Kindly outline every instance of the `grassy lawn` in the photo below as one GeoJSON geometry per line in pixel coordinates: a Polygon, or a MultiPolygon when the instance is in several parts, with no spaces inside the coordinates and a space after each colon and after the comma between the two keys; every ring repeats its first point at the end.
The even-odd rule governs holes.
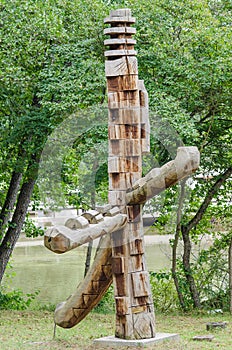
{"type": "MultiPolygon", "coordinates": [[[[76,327],[67,330],[57,327],[55,339],[53,341],[53,313],[46,311],[4,311],[0,310],[0,346],[1,350],[35,349],[48,349],[57,350],[72,349],[89,350],[102,349],[102,347],[93,343],[93,339],[100,337],[114,334],[114,315],[108,315],[92,313],[76,327]]],[[[232,329],[231,316],[228,314],[214,316],[202,315],[195,316],[177,315],[157,315],[157,332],[176,333],[180,334],[180,343],[168,342],[162,344],[154,345],[147,347],[148,349],[167,350],[197,350],[208,349],[212,350],[219,349],[232,349],[232,329]],[[227,328],[210,332],[206,331],[206,322],[218,322],[221,321],[228,321],[227,328]],[[194,341],[191,339],[197,335],[205,335],[210,334],[215,336],[212,342],[202,341],[204,342],[194,341]]],[[[134,347],[129,347],[132,349],[139,349],[134,347]]],[[[113,346],[107,349],[114,349],[113,346]]],[[[121,348],[126,349],[125,347],[119,347],[121,348]]]]}

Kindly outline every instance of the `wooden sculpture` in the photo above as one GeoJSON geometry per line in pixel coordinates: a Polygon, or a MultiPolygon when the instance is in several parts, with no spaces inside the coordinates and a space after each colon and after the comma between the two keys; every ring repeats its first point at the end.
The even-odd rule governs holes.
{"type": "Polygon", "coordinates": [[[148,96],[142,80],[138,80],[138,72],[136,54],[134,49],[135,41],[132,37],[136,30],[131,26],[135,21],[129,9],[111,11],[110,17],[105,19],[105,23],[112,25],[103,32],[111,37],[104,42],[110,48],[105,53],[106,59],[105,66],[108,94],[109,122],[109,151],[108,162],[109,184],[109,204],[101,209],[101,213],[96,211],[90,211],[74,219],[69,219],[65,226],[54,227],[48,230],[45,235],[45,247],[57,253],[63,253],[101,236],[101,246],[93,263],[84,280],[67,300],[57,306],[55,313],[55,324],[68,329],[79,323],[93,308],[100,300],[112,282],[114,283],[116,314],[116,337],[124,339],[142,339],[155,337],[155,318],[148,272],[146,266],[142,219],[142,206],[146,201],[194,172],[199,167],[199,153],[196,147],[178,147],[176,158],[160,168],[151,170],[146,176],[142,178],[142,154],[149,152],[149,139],[148,96]]]}

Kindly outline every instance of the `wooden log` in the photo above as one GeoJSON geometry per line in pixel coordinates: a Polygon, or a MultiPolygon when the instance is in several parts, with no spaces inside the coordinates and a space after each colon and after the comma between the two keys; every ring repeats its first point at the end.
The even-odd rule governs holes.
{"type": "Polygon", "coordinates": [[[104,40],[104,45],[108,46],[115,45],[134,45],[136,44],[136,40],[129,38],[112,38],[104,40]]]}
{"type": "Polygon", "coordinates": [[[140,119],[141,111],[140,107],[136,106],[137,107],[119,108],[114,108],[109,109],[109,122],[112,123],[112,122],[116,124],[129,124],[127,125],[134,124],[138,124],[140,123],[140,119]]]}
{"type": "Polygon", "coordinates": [[[141,134],[140,124],[124,124],[126,125],[118,124],[110,124],[108,128],[109,139],[111,140],[116,139],[125,139],[129,138],[130,139],[139,139],[141,134]]]}
{"type": "Polygon", "coordinates": [[[210,322],[206,324],[206,328],[208,332],[209,331],[215,329],[225,329],[227,326],[227,322],[210,322]]]}
{"type": "Polygon", "coordinates": [[[125,91],[133,90],[137,90],[138,88],[138,82],[137,75],[125,75],[123,76],[119,75],[121,76],[112,77],[108,77],[107,82],[107,86],[108,92],[125,91]]]}
{"type": "Polygon", "coordinates": [[[105,215],[107,217],[113,217],[119,214],[120,213],[120,209],[116,206],[117,207],[114,207],[107,211],[105,215]]]}
{"type": "Polygon", "coordinates": [[[214,337],[213,335],[200,335],[202,336],[197,336],[193,337],[193,340],[196,341],[207,341],[209,342],[213,341],[214,337]]]}
{"type": "Polygon", "coordinates": [[[137,77],[138,71],[137,61],[136,57],[125,57],[123,54],[123,57],[113,60],[109,60],[105,62],[105,74],[107,78],[110,77],[125,76],[132,75],[136,75],[137,77]]]}
{"type": "Polygon", "coordinates": [[[68,251],[91,241],[97,238],[115,231],[123,227],[127,223],[127,219],[126,215],[122,214],[118,214],[113,217],[105,217],[104,221],[101,222],[95,225],[91,225],[84,229],[72,230],[65,226],[57,226],[49,229],[45,232],[44,241],[45,246],[50,250],[54,252],[59,254],[64,253],[68,251]]]}
{"type": "Polygon", "coordinates": [[[111,140],[111,142],[109,144],[109,157],[115,156],[122,157],[138,156],[141,154],[141,148],[140,139],[126,139],[124,140],[111,140]]]}
{"type": "MultiPolygon", "coordinates": [[[[122,193],[123,204],[125,200],[125,191],[141,177],[142,159],[142,148],[148,145],[145,129],[146,119],[140,108],[148,108],[146,91],[143,82],[138,82],[137,59],[129,55],[135,55],[134,47],[135,41],[124,33],[117,36],[117,34],[111,35],[111,39],[104,41],[113,49],[106,52],[106,72],[108,91],[109,121],[109,159],[108,163],[109,177],[109,198],[119,202],[119,193],[122,193]],[[142,129],[141,127],[141,117],[144,117],[142,129]],[[117,58],[121,55],[129,57],[117,58]],[[132,160],[136,159],[135,165],[132,160]]],[[[123,209],[120,205],[121,211],[126,210],[128,218],[128,224],[121,230],[111,234],[113,279],[115,288],[116,312],[116,336],[124,339],[147,338],[154,334],[154,319],[153,310],[148,314],[148,307],[151,303],[149,279],[145,270],[145,262],[142,246],[136,251],[136,246],[132,246],[129,242],[134,241],[142,236],[142,230],[141,205],[127,206],[123,209]],[[139,325],[135,317],[133,321],[132,303],[137,308],[136,313],[141,313],[145,315],[139,319],[144,322],[143,326],[139,325]],[[139,303],[141,298],[143,303],[142,308],[139,303]],[[131,256],[130,248],[134,249],[131,256]],[[126,299],[128,306],[124,307],[126,299]]],[[[131,12],[125,9],[111,12],[111,26],[125,27],[125,23],[120,22],[122,16],[130,18],[131,12]]],[[[144,244],[141,239],[140,244],[144,244]]]]}
{"type": "Polygon", "coordinates": [[[108,160],[108,172],[110,173],[129,172],[140,172],[142,168],[142,164],[141,157],[135,156],[131,157],[109,157],[108,160]]]}
{"type": "Polygon", "coordinates": [[[80,215],[87,219],[90,224],[97,224],[99,222],[103,220],[103,218],[102,214],[95,210],[89,210],[85,212],[80,215]]]}
{"type": "MultiPolygon", "coordinates": [[[[138,106],[139,92],[140,91],[136,90],[134,91],[129,91],[109,92],[108,95],[108,102],[109,108],[127,108],[134,107],[138,106]]],[[[140,121],[141,120],[137,121],[140,122],[140,121]]]]}
{"type": "Polygon", "coordinates": [[[96,206],[96,210],[103,215],[105,215],[108,211],[112,209],[112,205],[108,203],[108,204],[100,206],[101,205],[96,206]]]}
{"type": "Polygon", "coordinates": [[[165,189],[175,184],[182,179],[190,175],[198,169],[199,165],[199,152],[197,147],[179,147],[177,151],[177,155],[175,159],[166,164],[157,171],[155,176],[153,176],[149,173],[143,178],[142,182],[135,183],[130,191],[126,194],[126,198],[127,204],[133,205],[138,204],[143,204],[149,199],[153,197],[158,194],[165,189]]]}
{"type": "Polygon", "coordinates": [[[126,173],[109,173],[109,189],[110,191],[115,189],[116,190],[123,190],[126,188],[130,188],[133,184],[138,178],[138,173],[136,172],[132,173],[128,173],[124,172],[126,173]]]}
{"type": "Polygon", "coordinates": [[[135,18],[130,16],[130,15],[126,16],[114,17],[105,18],[104,21],[105,24],[112,23],[116,23],[114,24],[120,23],[124,23],[122,24],[127,23],[135,23],[135,18]]]}
{"type": "Polygon", "coordinates": [[[135,50],[131,49],[132,50],[126,49],[122,50],[113,50],[105,51],[105,53],[104,53],[106,57],[111,57],[128,56],[133,56],[137,55],[137,52],[135,50]]]}
{"type": "Polygon", "coordinates": [[[128,27],[130,26],[126,27],[115,27],[105,28],[104,30],[104,34],[107,35],[117,35],[124,34],[131,35],[136,33],[136,28],[132,27],[128,27]]]}
{"type": "Polygon", "coordinates": [[[73,230],[86,228],[87,227],[89,226],[89,221],[81,215],[75,218],[70,218],[65,222],[65,226],[73,230]]]}
{"type": "Polygon", "coordinates": [[[85,278],[82,283],[78,286],[75,292],[65,301],[59,304],[56,308],[54,318],[54,322],[61,327],[66,328],[70,328],[74,326],[79,323],[82,319],[86,317],[89,312],[95,307],[110,286],[112,282],[111,259],[111,254],[110,239],[109,235],[105,235],[101,242],[101,247],[104,249],[99,249],[96,257],[85,278]],[[93,291],[93,281],[99,281],[97,290],[93,291]]]}

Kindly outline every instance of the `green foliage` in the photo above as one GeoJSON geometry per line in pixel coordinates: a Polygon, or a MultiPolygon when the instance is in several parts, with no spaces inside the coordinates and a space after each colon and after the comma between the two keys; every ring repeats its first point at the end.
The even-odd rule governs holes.
{"type": "Polygon", "coordinates": [[[193,262],[193,268],[200,295],[204,307],[211,309],[216,309],[229,310],[229,282],[228,259],[228,251],[229,247],[232,237],[232,233],[224,232],[217,236],[214,240],[212,245],[207,249],[202,249],[199,254],[195,262],[193,262]]]}
{"type": "Polygon", "coordinates": [[[21,290],[17,289],[10,292],[4,292],[1,287],[0,292],[0,309],[2,310],[6,309],[11,310],[24,310],[28,308],[31,304],[34,299],[35,299],[39,292],[32,293],[24,295],[24,294],[21,290]]]}
{"type": "Polygon", "coordinates": [[[28,217],[27,217],[24,223],[23,230],[24,233],[25,231],[26,237],[32,237],[34,238],[39,236],[43,236],[44,234],[44,229],[40,227],[37,227],[33,221],[28,217]]]}
{"type": "MultiPolygon", "coordinates": [[[[93,125],[94,113],[89,113],[88,106],[103,105],[106,93],[104,72],[103,21],[110,9],[125,6],[130,7],[137,20],[137,47],[140,79],[144,79],[149,95],[152,132],[151,143],[152,158],[147,157],[144,172],[155,165],[162,165],[175,156],[175,149],[181,145],[197,145],[201,152],[201,166],[196,176],[184,204],[182,224],[187,224],[195,214],[219,174],[227,168],[231,161],[231,47],[232,40],[231,23],[231,4],[227,1],[168,0],[88,1],[64,1],[2,0],[0,7],[0,34],[1,38],[0,69],[1,86],[0,91],[0,201],[3,205],[13,169],[22,172],[24,181],[28,177],[27,166],[44,147],[49,135],[58,136],[68,145],[68,152],[64,145],[58,156],[61,166],[57,168],[53,138],[50,150],[50,162],[43,177],[44,182],[51,173],[55,177],[49,190],[55,194],[50,202],[52,207],[69,204],[84,208],[91,207],[93,203],[105,201],[107,189],[106,152],[104,142],[107,138],[106,127],[93,125]],[[73,127],[65,126],[69,115],[74,113],[79,122],[73,127]],[[79,129],[84,119],[86,129],[72,138],[74,130],[79,129]],[[68,129],[68,134],[54,132],[63,121],[62,127],[68,129]],[[207,176],[208,182],[198,178],[199,174],[207,176]],[[89,115],[82,118],[81,113],[85,109],[89,115]],[[209,175],[215,177],[211,181],[209,175]],[[56,172],[60,170],[58,178],[56,172]]],[[[214,234],[210,225],[212,218],[217,221],[231,216],[229,201],[231,197],[231,185],[228,180],[215,197],[201,221],[190,234],[195,242],[204,234],[214,234]]],[[[152,202],[149,211],[162,211],[163,215],[159,220],[162,231],[167,228],[173,232],[173,220],[177,205],[177,194],[171,189],[152,202]]],[[[32,235],[37,234],[31,223],[26,223],[26,230],[32,235]]],[[[44,190],[44,195],[49,198],[50,193],[44,190]]],[[[182,279],[187,298],[187,287],[182,279]]]]}
{"type": "Polygon", "coordinates": [[[114,294],[114,290],[113,285],[111,285],[103,297],[97,305],[94,310],[95,312],[100,313],[105,313],[103,314],[109,313],[113,313],[115,310],[114,294]]]}
{"type": "MultiPolygon", "coordinates": [[[[198,290],[201,304],[203,309],[210,310],[220,309],[224,311],[229,311],[229,282],[228,259],[228,251],[232,236],[229,229],[230,223],[226,222],[220,223],[220,226],[223,227],[224,231],[219,232],[218,227],[218,223],[215,222],[210,224],[214,227],[213,239],[205,240],[205,234],[202,234],[201,238],[198,234],[197,239],[194,239],[195,243],[194,252],[191,257],[190,268],[198,290]]],[[[187,282],[182,259],[178,257],[177,262],[177,275],[180,291],[183,297],[185,305],[185,309],[189,310],[193,308],[193,300],[190,291],[188,282],[187,282]]]]}
{"type": "Polygon", "coordinates": [[[150,281],[153,300],[155,308],[155,310],[162,313],[171,312],[177,310],[179,307],[177,294],[173,282],[171,274],[168,272],[159,271],[161,272],[150,272],[150,281]]]}

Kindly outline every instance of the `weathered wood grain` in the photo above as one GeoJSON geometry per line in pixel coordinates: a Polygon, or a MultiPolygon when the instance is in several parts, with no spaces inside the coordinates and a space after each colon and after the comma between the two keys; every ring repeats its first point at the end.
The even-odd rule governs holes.
{"type": "Polygon", "coordinates": [[[127,139],[117,140],[113,139],[109,144],[109,155],[110,157],[118,155],[118,157],[128,157],[133,156],[133,157],[142,155],[141,154],[141,146],[140,139],[127,139]]]}
{"type": "Polygon", "coordinates": [[[127,91],[109,92],[108,95],[108,105],[110,109],[121,108],[125,108],[136,107],[138,106],[139,96],[139,92],[138,90],[134,90],[132,91],[127,91]]]}
{"type": "Polygon", "coordinates": [[[133,90],[137,90],[138,88],[138,80],[136,75],[122,75],[124,76],[119,75],[121,76],[112,77],[108,77],[107,84],[107,88],[108,92],[125,91],[133,90]]]}
{"type": "Polygon", "coordinates": [[[75,292],[65,301],[59,304],[56,308],[54,318],[54,322],[61,327],[66,328],[70,328],[74,326],[79,323],[82,319],[86,317],[89,312],[94,308],[108,289],[112,282],[111,257],[112,251],[110,245],[110,238],[108,234],[101,240],[101,245],[102,249],[99,249],[96,257],[85,278],[82,283],[78,286],[75,292]],[[97,286],[93,287],[94,281],[98,281],[97,286]]]}
{"type": "Polygon", "coordinates": [[[119,108],[117,108],[109,109],[109,121],[110,123],[121,124],[126,124],[130,125],[135,124],[139,124],[140,122],[140,117],[141,111],[139,106],[135,106],[137,107],[119,108]]]}
{"type": "Polygon", "coordinates": [[[105,217],[103,221],[100,222],[96,225],[91,225],[85,229],[73,230],[65,226],[58,226],[50,228],[45,232],[44,241],[45,246],[50,250],[56,253],[60,254],[68,251],[91,241],[97,238],[115,231],[123,227],[127,222],[127,216],[123,214],[117,214],[116,216],[110,217],[105,217]]]}
{"type": "Polygon", "coordinates": [[[111,173],[134,172],[139,172],[142,170],[142,164],[141,157],[135,156],[131,156],[133,157],[109,157],[108,162],[108,172],[111,173]]]}
{"type": "Polygon", "coordinates": [[[134,50],[133,49],[129,49],[129,46],[127,49],[121,50],[113,50],[105,51],[104,55],[106,56],[104,57],[111,57],[128,56],[136,56],[137,54],[138,53],[134,50]]]}
{"type": "Polygon", "coordinates": [[[104,19],[104,23],[106,24],[111,23],[124,23],[122,24],[127,23],[135,23],[135,18],[130,16],[131,15],[126,16],[127,15],[123,16],[111,17],[104,19]]]}
{"type": "Polygon", "coordinates": [[[109,138],[110,140],[117,139],[140,139],[141,133],[141,129],[139,124],[123,124],[125,125],[119,124],[110,124],[108,129],[109,133],[109,138]]]}
{"type": "Polygon", "coordinates": [[[96,210],[89,210],[81,214],[83,217],[87,219],[90,224],[96,224],[101,221],[103,221],[103,217],[101,213],[100,213],[96,210]]]}
{"type": "Polygon", "coordinates": [[[140,116],[141,126],[141,138],[142,154],[146,154],[150,152],[150,131],[149,112],[148,108],[149,110],[148,104],[149,106],[148,98],[148,94],[145,87],[144,82],[143,80],[139,80],[138,86],[139,88],[139,93],[141,112],[140,116]]]}
{"type": "Polygon", "coordinates": [[[130,188],[136,181],[139,177],[137,172],[125,173],[127,172],[124,172],[120,173],[113,173],[109,174],[109,189],[110,191],[115,190],[123,190],[127,188],[130,188]]]}
{"type": "Polygon", "coordinates": [[[137,33],[136,32],[136,28],[132,27],[128,27],[130,26],[126,27],[117,27],[105,28],[104,30],[104,34],[107,35],[113,35],[117,34],[115,35],[125,34],[129,35],[137,33]]]}
{"type": "Polygon", "coordinates": [[[126,38],[126,37],[124,38],[113,38],[104,40],[104,45],[110,46],[113,45],[134,45],[136,44],[136,40],[130,38],[126,38]]]}
{"type": "MultiPolygon", "coordinates": [[[[143,82],[138,80],[137,62],[136,57],[124,55],[136,54],[133,48],[134,42],[121,34],[118,37],[114,36],[105,41],[106,45],[110,44],[112,57],[125,56],[112,61],[107,51],[106,71],[108,94],[109,118],[109,154],[108,161],[109,183],[109,197],[118,204],[120,193],[125,203],[125,191],[141,178],[142,170],[142,151],[148,151],[149,143],[149,123],[146,119],[148,115],[148,97],[143,82]],[[146,108],[146,113],[140,111],[146,108]]],[[[149,281],[147,276],[143,245],[142,234],[142,218],[141,213],[142,209],[140,205],[126,205],[125,208],[128,219],[128,223],[122,231],[111,233],[113,279],[115,292],[116,312],[116,336],[125,339],[136,339],[139,333],[141,338],[149,337],[154,330],[147,331],[153,324],[154,315],[147,313],[147,304],[151,304],[150,295],[151,295],[149,281]],[[132,316],[132,312],[144,314],[143,318],[145,333],[141,334],[141,325],[137,325],[132,316]],[[143,306],[139,305],[142,297],[143,306]]],[[[119,22],[112,20],[111,25],[119,22]]],[[[120,12],[114,16],[120,16],[120,12]]]]}
{"type": "Polygon", "coordinates": [[[81,215],[75,218],[70,218],[65,222],[65,226],[73,230],[77,229],[81,229],[85,228],[89,226],[89,221],[81,215]]]}
{"type": "Polygon", "coordinates": [[[153,197],[158,194],[165,189],[175,184],[182,179],[194,173],[199,166],[199,162],[200,158],[199,153],[197,147],[179,147],[177,151],[177,155],[175,160],[171,161],[163,166],[159,169],[153,170],[146,175],[143,179],[135,183],[130,191],[126,194],[126,198],[127,204],[133,205],[138,204],[143,204],[149,199],[153,197]]]}
{"type": "MultiPolygon", "coordinates": [[[[136,57],[132,57],[123,55],[121,56],[124,56],[114,60],[109,60],[105,62],[105,74],[107,78],[111,77],[124,76],[132,75],[136,75],[138,74],[138,70],[137,61],[136,57]]],[[[118,54],[118,50],[114,50],[112,51],[117,51],[117,55],[118,54]]]]}

